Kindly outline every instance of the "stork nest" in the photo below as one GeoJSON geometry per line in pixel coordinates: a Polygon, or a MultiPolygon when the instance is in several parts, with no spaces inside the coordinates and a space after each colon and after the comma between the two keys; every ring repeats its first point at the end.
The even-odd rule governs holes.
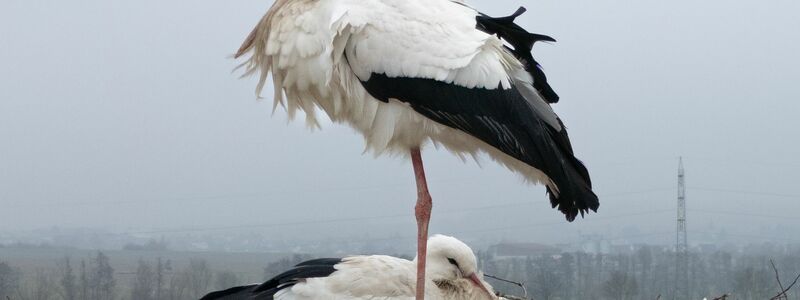
{"type": "Polygon", "coordinates": [[[522,297],[511,295],[507,295],[499,292],[495,292],[497,297],[502,300],[534,300],[531,298],[527,298],[528,294],[526,289],[523,283],[509,280],[498,277],[492,275],[484,274],[484,277],[493,279],[504,282],[513,284],[519,286],[524,294],[524,296],[522,297]]]}
{"type": "Polygon", "coordinates": [[[497,296],[502,300],[533,300],[532,298],[530,299],[517,296],[510,295],[506,295],[501,293],[497,293],[497,296]]]}

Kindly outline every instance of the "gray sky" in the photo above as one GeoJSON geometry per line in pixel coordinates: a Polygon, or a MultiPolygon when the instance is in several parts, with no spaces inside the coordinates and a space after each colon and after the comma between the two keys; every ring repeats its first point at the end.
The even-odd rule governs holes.
{"type": "MultiPolygon", "coordinates": [[[[237,63],[229,58],[272,1],[51,1],[5,0],[0,3],[0,208],[0,231],[52,227],[100,227],[122,232],[236,226],[279,236],[376,236],[414,234],[412,208],[416,197],[410,163],[397,158],[364,156],[362,139],[345,126],[329,124],[320,132],[309,132],[300,121],[287,124],[283,110],[270,116],[271,100],[255,101],[253,78],[241,80],[231,72],[237,63]],[[403,214],[407,216],[333,223],[272,227],[246,227],[251,225],[403,214]]],[[[535,53],[563,101],[554,107],[569,127],[577,154],[587,163],[601,199],[600,212],[569,225],[548,203],[543,188],[524,185],[517,176],[485,159],[482,169],[472,162],[464,163],[442,150],[429,149],[424,152],[434,200],[433,232],[453,233],[464,238],[486,237],[547,242],[576,242],[579,233],[596,233],[611,238],[647,237],[647,241],[670,243],[674,240],[675,176],[678,155],[686,155],[690,239],[704,232],[728,231],[732,241],[763,241],[765,229],[784,239],[800,228],[800,221],[791,218],[800,208],[800,193],[795,189],[800,169],[798,129],[800,62],[798,37],[800,2],[788,0],[753,1],[516,1],[470,1],[471,5],[491,15],[507,15],[523,4],[530,10],[519,21],[532,31],[554,36],[559,43],[537,45],[535,53]]]]}

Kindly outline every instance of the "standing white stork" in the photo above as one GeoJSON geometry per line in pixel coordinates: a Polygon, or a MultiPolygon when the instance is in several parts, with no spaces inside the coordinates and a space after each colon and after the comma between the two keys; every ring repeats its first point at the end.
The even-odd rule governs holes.
{"type": "Polygon", "coordinates": [[[597,197],[592,191],[588,171],[574,155],[566,130],[550,105],[560,99],[548,84],[544,74],[530,52],[535,41],[555,41],[549,37],[530,33],[514,23],[515,18],[525,12],[522,8],[509,17],[495,18],[482,14],[459,0],[276,0],[236,54],[236,58],[249,53],[250,57],[243,65],[247,70],[246,74],[260,73],[259,95],[270,73],[274,84],[274,105],[285,106],[291,119],[299,109],[304,111],[308,125],[317,127],[316,110],[321,109],[332,121],[348,124],[363,134],[367,147],[377,154],[388,152],[410,154],[416,177],[418,196],[415,212],[418,225],[418,281],[418,300],[423,296],[427,232],[432,204],[425,178],[420,148],[428,142],[442,145],[462,158],[482,152],[524,177],[527,181],[546,185],[552,206],[563,212],[570,221],[590,210],[596,211],[599,205],[597,197]]]}
{"type": "MultiPolygon", "coordinates": [[[[330,300],[363,299],[406,300],[415,299],[416,262],[394,257],[381,255],[353,256],[343,258],[326,258],[307,261],[261,284],[248,285],[211,293],[200,300],[236,300],[253,299],[276,300],[330,300]]],[[[497,299],[491,286],[482,279],[482,275],[477,268],[477,260],[472,250],[464,243],[452,237],[435,234],[429,241],[426,289],[426,298],[433,300],[474,300],[497,299]]]]}

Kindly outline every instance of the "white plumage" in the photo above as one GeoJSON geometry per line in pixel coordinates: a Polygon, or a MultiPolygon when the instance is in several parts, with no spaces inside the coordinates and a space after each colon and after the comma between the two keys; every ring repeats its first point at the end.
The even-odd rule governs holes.
{"type": "MultiPolygon", "coordinates": [[[[237,53],[237,57],[250,53],[249,59],[243,63],[247,74],[259,73],[258,95],[271,74],[275,91],[274,104],[285,106],[291,119],[300,111],[304,112],[309,126],[318,127],[317,111],[321,109],[332,121],[350,125],[362,134],[366,142],[366,149],[378,155],[385,153],[410,154],[415,172],[419,197],[416,208],[418,228],[418,253],[425,258],[427,231],[432,203],[426,183],[420,148],[429,143],[443,146],[463,159],[483,152],[531,182],[546,184],[552,206],[561,210],[569,221],[599,206],[596,195],[592,192],[588,171],[574,155],[566,130],[549,104],[558,102],[558,96],[547,83],[545,75],[530,53],[535,41],[554,40],[549,37],[530,33],[513,22],[525,9],[509,17],[493,18],[480,13],[461,1],[443,0],[276,0],[237,53]]],[[[424,274],[419,272],[417,280],[418,299],[422,298],[424,274]]],[[[417,268],[425,270],[423,258],[417,268]]]]}
{"type": "Polygon", "coordinates": [[[559,188],[541,171],[504,153],[466,133],[430,120],[400,101],[381,102],[371,97],[359,81],[368,80],[373,73],[383,73],[391,77],[409,77],[433,79],[470,88],[510,88],[513,82],[532,91],[530,101],[539,108],[540,115],[556,128],[560,127],[552,110],[531,87],[532,79],[517,59],[503,48],[503,42],[495,36],[475,29],[475,19],[479,12],[463,4],[444,0],[278,0],[262,20],[254,32],[252,47],[242,48],[242,54],[249,51],[252,55],[245,64],[248,73],[260,72],[261,78],[257,93],[261,92],[268,74],[272,74],[275,91],[275,105],[285,105],[290,117],[294,117],[298,109],[305,112],[307,124],[314,127],[318,126],[316,113],[318,108],[333,121],[350,125],[365,136],[367,148],[377,154],[388,153],[407,154],[409,148],[432,142],[442,145],[462,158],[475,157],[478,152],[484,152],[497,161],[522,175],[531,182],[548,184],[555,192],[559,188]]]}
{"type": "MultiPolygon", "coordinates": [[[[341,259],[328,259],[306,262],[266,283],[236,288],[209,294],[202,300],[263,299],[286,300],[329,300],[362,299],[409,300],[414,299],[416,270],[415,262],[390,256],[374,255],[370,256],[352,256],[341,259]],[[307,277],[306,274],[317,273],[327,267],[331,273],[325,276],[307,277]],[[317,264],[316,268],[309,267],[317,264]]],[[[475,255],[467,245],[451,236],[435,235],[429,239],[426,291],[426,300],[476,300],[497,299],[491,286],[481,279],[482,275],[478,270],[475,255]]]]}

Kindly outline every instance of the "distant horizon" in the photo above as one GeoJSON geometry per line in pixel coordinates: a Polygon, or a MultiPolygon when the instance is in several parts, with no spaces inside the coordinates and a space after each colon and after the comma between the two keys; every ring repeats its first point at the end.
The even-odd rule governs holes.
{"type": "MultiPolygon", "coordinates": [[[[416,194],[410,164],[405,158],[365,156],[363,139],[345,126],[323,122],[321,131],[308,131],[301,117],[290,123],[281,107],[272,115],[271,86],[266,86],[263,102],[254,96],[255,78],[239,79],[239,72],[230,73],[239,62],[229,58],[265,11],[271,1],[231,3],[142,1],[123,3],[94,0],[50,3],[8,0],[0,11],[0,34],[6,38],[0,53],[0,202],[0,231],[23,231],[38,228],[103,228],[115,233],[202,232],[207,229],[230,228],[286,240],[296,236],[313,241],[329,238],[411,236],[416,229],[412,215],[416,194]]],[[[559,42],[537,44],[533,51],[562,100],[553,107],[568,125],[576,154],[588,167],[601,202],[599,211],[569,223],[551,206],[542,186],[527,185],[516,175],[483,156],[480,163],[463,161],[444,150],[429,146],[423,150],[434,204],[431,232],[451,233],[472,241],[527,240],[550,244],[576,242],[581,235],[600,234],[609,239],[625,239],[674,244],[677,158],[683,156],[687,174],[689,242],[725,232],[732,241],[784,241],[800,230],[800,194],[796,191],[800,143],[796,141],[800,91],[794,88],[800,75],[800,41],[791,38],[800,24],[793,12],[800,10],[800,3],[789,1],[708,1],[700,3],[683,0],[675,2],[531,2],[517,21],[531,31],[552,36],[559,42]]],[[[475,0],[470,5],[492,16],[509,15],[520,2],[475,0]]]]}
{"type": "MultiPolygon", "coordinates": [[[[22,247],[87,250],[117,251],[132,247],[143,247],[152,242],[163,243],[161,251],[194,252],[263,253],[290,252],[310,254],[317,253],[366,254],[357,249],[374,249],[370,254],[380,254],[379,249],[388,249],[385,254],[398,253],[414,255],[414,237],[395,234],[385,237],[368,238],[353,236],[349,238],[307,239],[274,239],[251,232],[227,233],[195,233],[179,235],[141,236],[112,232],[99,228],[49,228],[20,232],[0,231],[0,247],[18,248],[22,247]]],[[[591,236],[581,241],[562,243],[552,243],[519,238],[515,240],[491,239],[476,240],[470,239],[465,240],[474,249],[483,251],[498,245],[518,245],[535,244],[552,247],[567,252],[581,251],[614,253],[620,247],[640,247],[644,246],[674,249],[675,244],[643,240],[608,239],[601,236],[591,236]]],[[[689,235],[689,245],[692,252],[704,249],[725,249],[729,250],[765,247],[769,246],[777,249],[794,248],[800,249],[800,242],[788,240],[780,241],[767,241],[749,240],[745,241],[715,240],[710,241],[701,237],[689,235]]]]}

